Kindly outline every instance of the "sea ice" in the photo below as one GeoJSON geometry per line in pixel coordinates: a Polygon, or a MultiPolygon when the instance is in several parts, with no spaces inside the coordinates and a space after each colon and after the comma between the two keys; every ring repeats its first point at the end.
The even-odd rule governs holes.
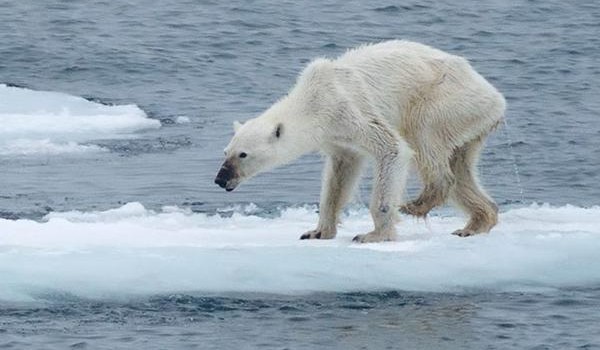
{"type": "Polygon", "coordinates": [[[186,292],[238,292],[301,293],[317,291],[368,291],[392,289],[398,290],[448,292],[474,289],[521,290],[597,285],[600,281],[600,208],[558,207],[534,205],[505,211],[500,215],[500,223],[491,233],[468,238],[457,237],[449,234],[465,222],[459,216],[433,216],[426,222],[407,217],[398,225],[399,235],[397,242],[366,244],[351,243],[353,235],[370,230],[371,220],[367,209],[356,210],[346,215],[336,240],[300,241],[298,236],[315,225],[317,215],[314,207],[286,208],[278,217],[268,218],[246,214],[241,210],[228,217],[195,213],[176,207],[168,207],[160,211],[149,210],[139,203],[129,203],[119,208],[98,212],[57,212],[49,214],[40,222],[28,220],[0,220],[0,298],[29,300],[57,292],[87,297],[113,297],[143,294],[186,292]]]}

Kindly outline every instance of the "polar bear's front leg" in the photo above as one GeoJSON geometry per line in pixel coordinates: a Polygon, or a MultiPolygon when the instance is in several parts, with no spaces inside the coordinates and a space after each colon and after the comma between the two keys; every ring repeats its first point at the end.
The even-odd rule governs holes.
{"type": "Polygon", "coordinates": [[[371,138],[369,146],[376,162],[374,169],[374,182],[370,210],[374,223],[374,229],[371,233],[356,235],[352,241],[363,243],[395,240],[396,236],[395,224],[397,216],[397,202],[399,195],[403,192],[408,174],[408,166],[413,153],[405,142],[388,129],[378,124],[376,137],[371,138]]]}
{"type": "Polygon", "coordinates": [[[340,213],[345,204],[349,203],[361,173],[364,157],[353,151],[340,149],[336,149],[336,151],[331,153],[328,157],[323,175],[320,204],[319,221],[317,228],[307,232],[300,237],[300,239],[331,239],[335,237],[337,232],[337,225],[340,213]]]}

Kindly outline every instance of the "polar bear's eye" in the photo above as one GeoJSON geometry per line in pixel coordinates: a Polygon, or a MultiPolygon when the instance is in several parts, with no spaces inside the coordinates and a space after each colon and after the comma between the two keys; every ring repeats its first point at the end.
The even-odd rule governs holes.
{"type": "Polygon", "coordinates": [[[277,125],[275,133],[276,138],[280,138],[282,131],[282,125],[281,123],[277,125]]]}
{"type": "Polygon", "coordinates": [[[247,157],[247,153],[243,152],[242,151],[239,155],[240,158],[245,158],[247,157]]]}

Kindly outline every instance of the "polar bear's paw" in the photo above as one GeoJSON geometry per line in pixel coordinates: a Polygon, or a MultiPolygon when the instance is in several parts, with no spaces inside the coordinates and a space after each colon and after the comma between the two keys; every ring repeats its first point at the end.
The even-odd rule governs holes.
{"type": "Polygon", "coordinates": [[[432,206],[428,205],[417,200],[415,200],[404,205],[400,206],[400,211],[405,214],[414,216],[419,217],[423,217],[427,216],[427,215],[432,208],[432,206]]]}
{"type": "Polygon", "coordinates": [[[478,232],[474,230],[470,229],[460,229],[455,231],[451,234],[461,237],[468,237],[473,236],[484,232],[478,232]]]}
{"type": "Polygon", "coordinates": [[[328,230],[322,229],[314,229],[316,230],[312,230],[305,233],[300,236],[300,240],[311,239],[332,239],[336,236],[336,232],[332,232],[328,230]]]}
{"type": "Polygon", "coordinates": [[[387,241],[394,241],[395,239],[395,235],[393,232],[389,233],[384,233],[376,231],[372,231],[372,232],[365,234],[361,234],[357,235],[353,238],[353,242],[362,243],[371,243],[387,241]]]}

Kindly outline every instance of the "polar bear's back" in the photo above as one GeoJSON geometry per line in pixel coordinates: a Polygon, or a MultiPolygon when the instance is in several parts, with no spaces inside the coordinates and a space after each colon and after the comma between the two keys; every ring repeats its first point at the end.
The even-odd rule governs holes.
{"type": "MultiPolygon", "coordinates": [[[[501,94],[485,79],[474,70],[466,59],[419,43],[400,40],[394,40],[376,44],[364,45],[345,53],[332,62],[339,67],[351,71],[355,78],[350,86],[346,86],[351,95],[367,97],[369,110],[399,127],[402,134],[410,138],[415,125],[443,125],[451,129],[459,129],[463,126],[473,129],[473,125],[478,125],[480,130],[487,130],[498,123],[504,114],[505,102],[501,94]]],[[[461,135],[467,135],[466,131],[460,131],[461,135]]],[[[464,140],[455,140],[460,144],[464,140]]],[[[431,126],[430,130],[437,129],[431,126]]]]}
{"type": "Polygon", "coordinates": [[[481,78],[470,65],[466,59],[420,43],[402,40],[393,40],[379,43],[363,45],[348,51],[332,62],[340,67],[344,67],[353,71],[368,80],[376,80],[382,88],[396,90],[404,88],[411,91],[421,89],[424,84],[435,83],[445,76],[453,76],[469,85],[488,85],[486,81],[472,81],[481,78]]]}
{"type": "MultiPolygon", "coordinates": [[[[332,62],[338,67],[351,72],[355,79],[352,86],[346,86],[347,90],[357,95],[370,96],[372,101],[376,105],[389,107],[388,113],[381,111],[384,116],[389,113],[397,115],[406,107],[415,91],[422,91],[424,86],[436,82],[445,74],[449,65],[457,66],[451,70],[465,70],[460,67],[469,64],[460,57],[451,55],[442,51],[420,43],[401,40],[393,40],[374,44],[366,44],[350,50],[332,62]],[[397,100],[397,104],[391,104],[392,100],[397,100]],[[381,105],[376,101],[381,100],[381,105]],[[433,69],[436,65],[439,69],[433,69]],[[357,80],[362,84],[356,84],[357,80]]],[[[460,75],[466,75],[462,71],[460,75]]]]}
{"type": "Polygon", "coordinates": [[[366,44],[349,50],[338,58],[337,62],[350,65],[354,64],[359,65],[363,64],[367,61],[374,60],[397,59],[407,59],[423,57],[442,59],[450,57],[457,57],[435,48],[419,43],[403,40],[391,40],[383,42],[371,44],[366,44]]]}

